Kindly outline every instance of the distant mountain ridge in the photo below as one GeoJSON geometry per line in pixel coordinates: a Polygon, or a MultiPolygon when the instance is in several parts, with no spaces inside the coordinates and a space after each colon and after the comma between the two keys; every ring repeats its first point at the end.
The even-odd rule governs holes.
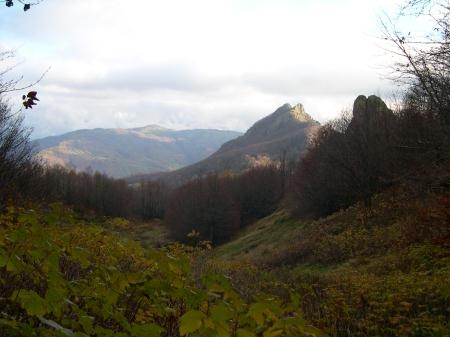
{"type": "Polygon", "coordinates": [[[180,185],[196,177],[214,173],[221,173],[227,171],[238,173],[255,166],[276,163],[283,157],[287,160],[298,160],[305,151],[310,139],[321,125],[307,114],[301,104],[294,105],[284,104],[271,114],[255,123],[244,135],[223,144],[219,150],[200,162],[191,165],[171,172],[164,172],[148,175],[142,175],[128,178],[129,182],[133,183],[144,180],[161,180],[171,185],[180,185]]]}
{"type": "Polygon", "coordinates": [[[143,127],[126,129],[83,129],[56,136],[46,137],[35,141],[38,156],[50,165],[59,165],[73,168],[79,171],[91,170],[101,172],[117,178],[131,175],[174,170],[196,162],[208,156],[218,149],[223,143],[243,134],[235,131],[227,131],[208,129],[182,130],[180,131],[168,129],[157,125],[148,125],[143,127]]]}

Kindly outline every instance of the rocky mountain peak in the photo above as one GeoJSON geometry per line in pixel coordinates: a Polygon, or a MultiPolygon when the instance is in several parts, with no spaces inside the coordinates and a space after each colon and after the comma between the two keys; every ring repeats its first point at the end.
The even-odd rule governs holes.
{"type": "MultiPolygon", "coordinates": [[[[244,135],[222,145],[218,153],[223,153],[230,150],[252,146],[259,149],[260,144],[287,138],[291,135],[300,134],[302,139],[307,138],[306,134],[310,134],[308,130],[318,127],[319,123],[311,118],[305,111],[302,104],[291,105],[287,103],[278,108],[275,112],[256,122],[244,135]]],[[[281,150],[278,149],[279,154],[281,150]]]]}
{"type": "Polygon", "coordinates": [[[302,122],[300,123],[309,122],[314,122],[313,118],[308,114],[306,113],[304,108],[301,103],[295,104],[297,105],[292,106],[288,103],[285,104],[278,108],[274,113],[270,115],[265,118],[270,119],[276,124],[288,122],[302,122]]]}
{"type": "Polygon", "coordinates": [[[299,127],[299,124],[319,124],[313,120],[311,116],[305,112],[303,105],[299,103],[293,106],[287,103],[280,107],[273,113],[255,123],[247,132],[245,136],[252,137],[259,135],[266,137],[269,134],[280,133],[284,133],[299,127]]]}
{"type": "Polygon", "coordinates": [[[312,117],[308,114],[306,113],[302,104],[300,102],[293,107],[291,108],[290,113],[293,118],[301,122],[307,122],[314,121],[312,117]]]}

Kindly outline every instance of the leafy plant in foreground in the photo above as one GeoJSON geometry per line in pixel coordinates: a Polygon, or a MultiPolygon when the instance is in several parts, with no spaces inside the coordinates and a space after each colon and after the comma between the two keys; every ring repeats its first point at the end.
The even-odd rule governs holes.
{"type": "Polygon", "coordinates": [[[10,207],[0,218],[0,336],[134,336],[138,337],[159,336],[265,336],[301,336],[313,334],[315,330],[309,327],[301,317],[297,299],[284,303],[277,297],[261,293],[248,300],[243,298],[234,288],[230,280],[220,273],[202,274],[198,280],[190,270],[194,255],[199,253],[197,249],[176,245],[163,250],[150,249],[146,253],[137,243],[123,240],[110,234],[100,227],[75,221],[72,213],[60,204],[54,204],[46,211],[10,207]]]}

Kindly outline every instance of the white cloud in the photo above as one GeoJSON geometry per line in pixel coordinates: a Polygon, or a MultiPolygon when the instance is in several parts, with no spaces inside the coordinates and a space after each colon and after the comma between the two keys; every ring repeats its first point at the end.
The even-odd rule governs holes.
{"type": "Polygon", "coordinates": [[[381,9],[392,10],[393,5],[386,0],[379,2],[364,0],[318,1],[260,0],[189,0],[148,1],[98,0],[84,1],[62,0],[46,0],[26,13],[13,10],[3,10],[0,28],[5,46],[21,46],[18,59],[25,61],[17,70],[30,82],[51,64],[52,70],[37,87],[42,101],[32,112],[27,111],[27,123],[35,126],[35,137],[81,128],[100,127],[130,127],[154,123],[177,128],[220,128],[244,130],[258,119],[270,113],[285,102],[302,102],[309,113],[321,121],[334,117],[360,93],[389,92],[390,83],[380,80],[378,66],[386,61],[376,43],[377,17],[381,9]]]}

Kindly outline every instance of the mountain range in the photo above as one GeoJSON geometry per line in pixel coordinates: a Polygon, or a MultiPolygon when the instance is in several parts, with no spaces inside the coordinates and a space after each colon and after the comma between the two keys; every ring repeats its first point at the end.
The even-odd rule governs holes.
{"type": "Polygon", "coordinates": [[[286,161],[297,161],[305,151],[310,139],[318,129],[320,124],[307,114],[301,104],[294,105],[284,104],[271,114],[258,121],[243,135],[225,143],[214,153],[207,158],[188,166],[172,171],[146,175],[138,175],[127,179],[131,183],[148,180],[159,180],[173,186],[180,185],[194,178],[214,173],[232,172],[238,173],[259,165],[278,164],[283,157],[286,161]]]}
{"type": "Polygon", "coordinates": [[[59,165],[81,171],[91,170],[101,172],[116,178],[139,174],[174,170],[196,162],[215,152],[223,143],[243,134],[235,131],[227,131],[207,129],[185,130],[178,131],[165,128],[155,125],[150,125],[145,127],[126,129],[102,129],[78,130],[61,135],[48,137],[36,140],[35,145],[38,156],[49,165],[59,165]]]}
{"type": "Polygon", "coordinates": [[[159,180],[173,186],[182,184],[194,178],[213,173],[233,172],[238,173],[259,165],[278,164],[280,160],[295,161],[303,154],[311,137],[316,131],[320,124],[307,114],[301,104],[294,105],[284,104],[271,114],[258,121],[243,134],[235,131],[207,130],[198,129],[177,131],[154,125],[128,129],[104,129],[78,130],[61,135],[43,138],[36,141],[38,156],[50,165],[59,165],[80,171],[87,170],[98,171],[117,178],[127,177],[128,183],[136,183],[151,180],[159,180]]]}

